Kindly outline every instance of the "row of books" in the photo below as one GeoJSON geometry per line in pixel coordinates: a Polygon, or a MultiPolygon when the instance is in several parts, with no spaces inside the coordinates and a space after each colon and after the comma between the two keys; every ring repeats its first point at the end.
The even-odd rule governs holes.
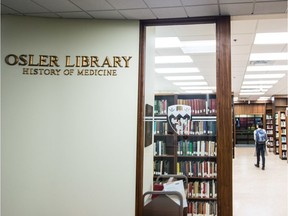
{"type": "Polygon", "coordinates": [[[170,173],[171,173],[170,168],[170,161],[166,160],[154,160],[154,175],[166,175],[170,173]]]}
{"type": "MultiPolygon", "coordinates": [[[[177,122],[177,131],[176,131],[178,135],[216,135],[216,121],[201,121],[184,120],[177,122]]],[[[154,126],[153,130],[154,134],[164,134],[162,135],[168,134],[169,130],[168,122],[166,121],[154,121],[154,126]]]]}
{"type": "Polygon", "coordinates": [[[180,156],[216,156],[217,154],[217,146],[216,142],[212,141],[202,140],[194,141],[186,140],[182,140],[177,142],[177,155],[180,156]]]}
{"type": "Polygon", "coordinates": [[[285,121],[281,121],[280,123],[281,127],[286,127],[286,122],[285,121]]]}
{"type": "Polygon", "coordinates": [[[168,134],[168,122],[166,121],[154,121],[153,133],[155,134],[166,135],[168,134]]]}
{"type": "Polygon", "coordinates": [[[217,184],[216,180],[211,180],[209,181],[198,181],[190,182],[188,183],[187,192],[187,198],[217,198],[217,184]]]}
{"type": "Polygon", "coordinates": [[[207,99],[209,100],[203,99],[178,99],[177,102],[177,104],[183,105],[187,105],[191,107],[191,114],[194,115],[215,114],[217,110],[216,107],[216,99],[207,99]]]}
{"type": "Polygon", "coordinates": [[[161,141],[158,141],[154,142],[154,156],[158,156],[167,155],[166,148],[167,150],[166,143],[167,142],[161,141]]]}
{"type": "Polygon", "coordinates": [[[188,216],[217,216],[217,202],[213,202],[211,201],[207,202],[199,201],[196,201],[192,202],[188,202],[187,215],[188,216]]]}
{"type": "Polygon", "coordinates": [[[216,135],[216,121],[193,121],[188,123],[188,133],[192,135],[216,135]]]}
{"type": "MultiPolygon", "coordinates": [[[[177,101],[177,105],[187,105],[191,107],[191,115],[198,115],[211,114],[215,114],[216,112],[216,99],[207,99],[209,100],[203,99],[178,99],[177,101]]],[[[166,99],[161,99],[163,100],[155,100],[154,103],[154,114],[157,115],[167,115],[167,110],[168,106],[173,105],[175,104],[168,104],[166,99]]]]}
{"type": "Polygon", "coordinates": [[[154,114],[157,115],[167,115],[167,100],[163,99],[164,100],[155,100],[154,103],[154,114]]]}
{"type": "Polygon", "coordinates": [[[177,174],[180,175],[185,175],[188,177],[195,177],[212,178],[216,178],[217,176],[217,163],[213,161],[181,161],[177,162],[177,174]]]}

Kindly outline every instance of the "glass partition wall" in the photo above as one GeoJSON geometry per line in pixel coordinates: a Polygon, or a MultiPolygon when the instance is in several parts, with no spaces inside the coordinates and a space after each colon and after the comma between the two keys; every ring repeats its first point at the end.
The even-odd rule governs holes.
{"type": "Polygon", "coordinates": [[[229,29],[230,20],[228,16],[222,19],[218,18],[192,20],[164,21],[159,22],[145,21],[141,22],[141,53],[139,87],[139,105],[137,161],[136,215],[149,215],[153,211],[157,211],[157,215],[161,216],[174,211],[169,199],[159,201],[159,197],[152,199],[149,193],[155,190],[155,183],[162,191],[169,191],[168,186],[164,184],[172,175],[175,181],[183,182],[185,191],[182,195],[183,201],[183,215],[197,214],[206,215],[230,215],[232,207],[232,126],[226,122],[231,122],[231,88],[230,65],[230,40],[229,29]],[[225,128],[231,132],[230,134],[225,132],[225,128]],[[222,86],[226,83],[226,89],[222,86]],[[228,101],[225,96],[229,95],[228,101]]]}

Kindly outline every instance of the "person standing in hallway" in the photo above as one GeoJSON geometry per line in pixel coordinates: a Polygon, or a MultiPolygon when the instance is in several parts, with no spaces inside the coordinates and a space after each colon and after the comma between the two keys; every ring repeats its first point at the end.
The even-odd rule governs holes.
{"type": "Polygon", "coordinates": [[[255,165],[255,166],[259,168],[260,160],[260,156],[261,154],[262,162],[262,170],[265,170],[265,153],[267,137],[267,133],[266,132],[264,128],[263,130],[263,125],[260,121],[257,126],[257,128],[254,132],[254,138],[256,146],[256,151],[257,161],[255,165]]]}

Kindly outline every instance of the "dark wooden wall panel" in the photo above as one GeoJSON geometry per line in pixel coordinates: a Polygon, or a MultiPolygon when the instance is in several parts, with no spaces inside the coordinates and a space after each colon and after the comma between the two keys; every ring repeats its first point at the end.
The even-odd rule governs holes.
{"type": "Polygon", "coordinates": [[[248,114],[260,114],[264,115],[265,113],[265,104],[234,104],[234,113],[235,115],[248,114]]]}

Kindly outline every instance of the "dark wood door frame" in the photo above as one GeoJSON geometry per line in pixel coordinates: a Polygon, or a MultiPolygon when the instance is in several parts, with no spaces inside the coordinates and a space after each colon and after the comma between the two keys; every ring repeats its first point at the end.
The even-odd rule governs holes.
{"type": "Polygon", "coordinates": [[[216,84],[217,90],[216,94],[217,106],[217,196],[218,216],[232,216],[233,212],[232,189],[232,125],[231,102],[231,51],[230,18],[229,16],[221,16],[217,17],[207,17],[176,19],[144,20],[140,22],[140,54],[139,65],[138,98],[137,139],[136,162],[136,173],[135,216],[142,216],[143,202],[143,168],[144,146],[144,118],[145,86],[145,47],[146,43],[145,39],[146,35],[146,26],[153,26],[175,25],[196,24],[216,23],[216,84]]]}

